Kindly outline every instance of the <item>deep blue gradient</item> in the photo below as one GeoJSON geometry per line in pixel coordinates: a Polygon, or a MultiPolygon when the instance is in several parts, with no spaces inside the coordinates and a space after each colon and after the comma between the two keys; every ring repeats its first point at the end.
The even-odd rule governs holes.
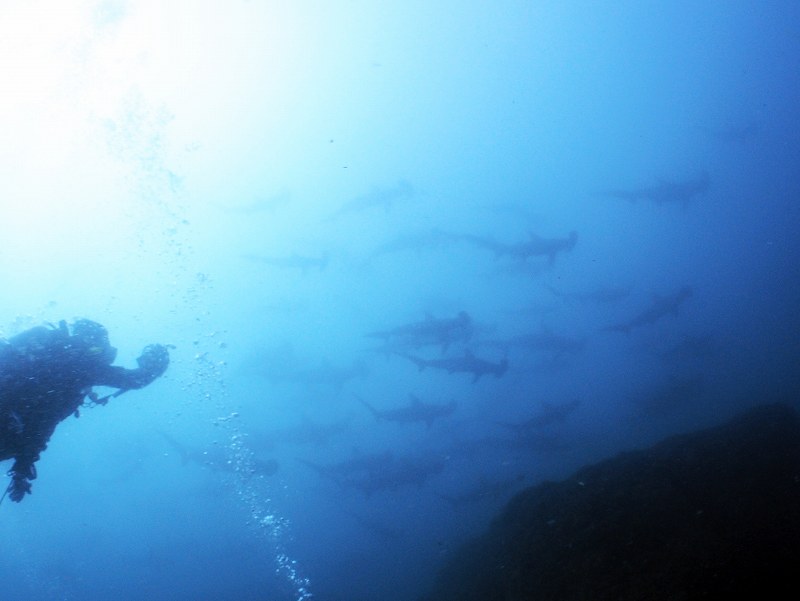
{"type": "Polygon", "coordinates": [[[0,505],[0,575],[7,600],[238,600],[409,601],[419,597],[457,546],[480,533],[515,491],[669,435],[721,422],[745,407],[777,400],[796,401],[800,382],[800,120],[800,8],[793,2],[356,2],[180,2],[104,1],[69,10],[17,2],[0,12],[9,30],[0,48],[9,78],[3,108],[0,274],[0,336],[48,321],[86,317],[105,323],[126,367],[149,342],[173,344],[172,365],[162,380],[61,423],[42,458],[32,497],[0,505]],[[450,414],[417,423],[376,418],[371,412],[413,407],[411,394],[425,404],[457,403],[450,414]],[[436,361],[462,362],[470,355],[509,368],[499,377],[437,370],[436,361]],[[469,330],[437,334],[431,324],[464,313],[470,318],[469,330]],[[414,323],[415,332],[377,335],[414,323]],[[669,302],[685,286],[692,295],[669,302]]]}

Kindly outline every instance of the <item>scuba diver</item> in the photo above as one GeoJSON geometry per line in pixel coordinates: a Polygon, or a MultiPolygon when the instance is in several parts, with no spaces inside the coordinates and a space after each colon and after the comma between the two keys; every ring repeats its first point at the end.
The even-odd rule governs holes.
{"type": "Polygon", "coordinates": [[[31,481],[37,477],[35,465],[59,422],[72,415],[78,416],[80,407],[87,401],[91,405],[105,405],[109,400],[131,389],[139,389],[149,384],[164,373],[170,363],[167,346],[156,344],[147,346],[137,360],[138,368],[128,369],[113,365],[117,350],[110,345],[107,329],[99,323],[85,319],[77,319],[69,329],[63,319],[58,326],[38,326],[5,340],[0,339],[0,461],[13,458],[14,462],[8,474],[12,479],[0,500],[7,494],[13,502],[20,502],[31,490],[31,481]],[[93,386],[108,386],[119,390],[101,398],[91,390],[93,386]]]}

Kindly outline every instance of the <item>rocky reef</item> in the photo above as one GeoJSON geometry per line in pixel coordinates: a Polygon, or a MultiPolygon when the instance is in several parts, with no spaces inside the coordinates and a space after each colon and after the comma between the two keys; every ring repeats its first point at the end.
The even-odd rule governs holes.
{"type": "Polygon", "coordinates": [[[442,569],[426,601],[624,600],[684,600],[721,598],[751,590],[768,599],[794,581],[800,549],[800,420],[796,411],[783,403],[757,407],[718,427],[669,438],[648,449],[629,452],[581,469],[565,481],[543,483],[519,493],[493,522],[485,534],[462,547],[442,569]]]}

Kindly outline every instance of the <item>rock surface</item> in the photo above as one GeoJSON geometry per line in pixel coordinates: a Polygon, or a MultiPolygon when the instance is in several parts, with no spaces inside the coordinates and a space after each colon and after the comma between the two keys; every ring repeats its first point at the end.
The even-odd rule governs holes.
{"type": "Polygon", "coordinates": [[[615,600],[712,599],[756,589],[765,599],[794,580],[800,555],[800,420],[796,412],[784,404],[760,406],[719,427],[670,438],[648,449],[626,453],[582,469],[563,482],[545,482],[519,493],[493,522],[488,532],[459,550],[441,572],[426,601],[615,600]]]}

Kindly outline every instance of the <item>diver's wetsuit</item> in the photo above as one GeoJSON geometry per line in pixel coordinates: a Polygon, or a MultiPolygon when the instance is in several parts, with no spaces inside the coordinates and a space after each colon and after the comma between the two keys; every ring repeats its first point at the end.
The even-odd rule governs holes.
{"type": "Polygon", "coordinates": [[[124,390],[141,388],[152,382],[166,370],[169,360],[167,349],[161,345],[150,345],[137,360],[139,368],[131,369],[111,365],[117,351],[109,345],[103,326],[82,319],[83,324],[90,324],[100,329],[105,340],[90,339],[70,334],[64,321],[57,328],[40,326],[26,331],[5,342],[0,341],[0,460],[16,459],[10,471],[12,478],[8,491],[12,501],[20,501],[30,490],[30,481],[36,478],[35,464],[59,422],[76,413],[93,386],[108,386],[124,390]]]}

